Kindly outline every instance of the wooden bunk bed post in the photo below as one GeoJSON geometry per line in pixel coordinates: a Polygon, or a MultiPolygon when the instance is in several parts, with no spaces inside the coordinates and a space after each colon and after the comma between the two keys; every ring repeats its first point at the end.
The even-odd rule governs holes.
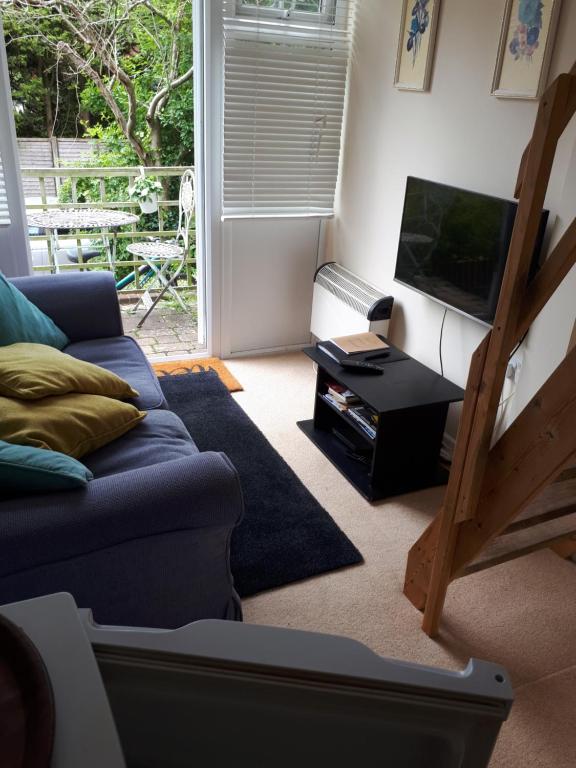
{"type": "Polygon", "coordinates": [[[509,522],[561,470],[576,451],[576,406],[566,385],[576,374],[576,351],[568,356],[513,425],[491,450],[491,442],[509,355],[558,286],[576,260],[576,220],[571,224],[537,276],[527,289],[528,276],[539,227],[541,214],[558,141],[576,109],[576,63],[570,74],[560,75],[544,94],[539,108],[532,139],[522,159],[517,186],[520,196],[518,209],[493,328],[473,355],[449,481],[441,511],[409,552],[404,592],[416,607],[424,611],[423,630],[432,637],[437,633],[449,582],[461,574],[483,546],[506,528],[509,522]],[[510,487],[521,484],[521,492],[510,498],[510,487]],[[507,498],[507,507],[498,502],[507,498]]]}

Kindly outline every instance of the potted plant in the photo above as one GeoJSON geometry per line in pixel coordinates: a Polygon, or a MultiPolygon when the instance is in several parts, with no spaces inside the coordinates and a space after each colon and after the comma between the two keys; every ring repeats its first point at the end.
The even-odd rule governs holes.
{"type": "Polygon", "coordinates": [[[139,203],[142,213],[155,213],[158,209],[158,193],[162,191],[162,185],[155,177],[142,175],[135,179],[133,186],[129,187],[129,192],[131,199],[135,200],[139,203]]]}

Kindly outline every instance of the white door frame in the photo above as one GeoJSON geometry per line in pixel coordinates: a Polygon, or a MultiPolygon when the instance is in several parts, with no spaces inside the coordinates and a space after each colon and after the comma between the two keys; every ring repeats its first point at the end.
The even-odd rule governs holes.
{"type": "Polygon", "coordinates": [[[222,71],[221,53],[221,3],[210,0],[194,0],[194,56],[195,76],[194,80],[195,126],[195,163],[198,189],[197,210],[197,235],[203,270],[202,274],[198,271],[198,286],[203,279],[206,347],[208,355],[220,356],[222,351],[221,336],[221,287],[222,283],[220,182],[221,176],[222,136],[220,115],[222,71]]]}
{"type": "Polygon", "coordinates": [[[193,78],[194,100],[194,144],[196,187],[196,268],[197,303],[197,328],[198,342],[209,347],[211,325],[207,321],[207,299],[210,293],[207,283],[209,271],[207,265],[209,251],[206,234],[206,222],[205,187],[206,183],[205,164],[205,144],[204,95],[205,91],[204,62],[205,45],[204,40],[204,3],[193,0],[193,54],[194,74],[193,78]]]}
{"type": "Polygon", "coordinates": [[[2,158],[10,218],[11,223],[6,227],[0,227],[0,270],[8,277],[27,275],[32,272],[30,248],[27,233],[27,223],[19,160],[10,83],[2,20],[0,15],[0,154],[2,158]]]}

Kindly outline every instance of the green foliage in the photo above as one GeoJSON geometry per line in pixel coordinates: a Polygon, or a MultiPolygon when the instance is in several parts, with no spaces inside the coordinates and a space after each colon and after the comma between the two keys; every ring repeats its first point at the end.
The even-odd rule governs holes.
{"type": "Polygon", "coordinates": [[[160,122],[162,126],[163,136],[161,155],[162,165],[194,165],[194,124],[193,91],[191,83],[186,87],[176,90],[160,115],[160,122]]]}
{"type": "MultiPolygon", "coordinates": [[[[58,60],[53,45],[45,41],[58,42],[53,25],[42,16],[35,20],[34,34],[31,34],[31,23],[12,13],[6,12],[2,14],[13,101],[15,107],[14,116],[18,135],[33,138],[42,138],[53,134],[59,136],[75,136],[82,131],[78,109],[78,92],[82,85],[82,78],[71,78],[58,60]]],[[[67,40],[67,34],[62,30],[57,36],[67,40]]]]}
{"type": "MultiPolygon", "coordinates": [[[[152,146],[150,131],[146,119],[146,111],[151,100],[163,83],[173,40],[160,25],[155,24],[156,38],[151,37],[144,22],[148,13],[145,8],[138,8],[132,12],[132,22],[130,26],[130,43],[126,43],[126,53],[121,58],[121,65],[131,78],[135,89],[138,103],[135,135],[148,153],[152,146]]],[[[185,165],[194,163],[194,125],[192,80],[171,91],[169,98],[159,113],[159,120],[161,128],[160,165],[185,165]]],[[[82,90],[80,97],[82,108],[92,116],[92,125],[86,128],[88,135],[103,142],[107,151],[115,156],[116,164],[131,165],[140,163],[133,150],[129,146],[102,95],[94,83],[88,82],[82,90]]],[[[165,0],[161,7],[164,14],[173,17],[182,4],[188,9],[175,42],[180,52],[178,73],[182,74],[192,66],[192,13],[191,0],[165,0]]],[[[126,94],[121,86],[117,84],[113,87],[114,96],[125,112],[127,108],[126,94]]]]}
{"type": "Polygon", "coordinates": [[[163,0],[152,5],[130,3],[126,0],[93,0],[89,3],[78,2],[78,7],[92,25],[111,41],[109,48],[117,52],[117,63],[133,85],[136,99],[135,120],[132,146],[103,94],[102,90],[78,63],[62,52],[62,43],[67,44],[99,74],[103,88],[109,89],[125,119],[129,114],[127,92],[103,55],[72,33],[63,20],[66,9],[47,0],[8,0],[2,10],[16,112],[17,135],[43,137],[51,134],[50,125],[55,124],[54,136],[84,136],[98,139],[103,148],[98,165],[128,166],[142,163],[133,146],[135,141],[146,154],[146,164],[177,165],[194,163],[193,112],[193,88],[191,79],[169,90],[157,113],[157,122],[147,120],[147,114],[155,95],[173,79],[188,71],[192,65],[192,0],[163,0]]]}
{"type": "MultiPolygon", "coordinates": [[[[92,177],[83,176],[76,179],[76,202],[83,203],[100,202],[100,179],[92,177]]],[[[104,199],[110,201],[125,201],[129,200],[128,185],[128,179],[123,177],[104,178],[104,199]]],[[[62,182],[58,196],[59,202],[68,203],[73,202],[72,187],[72,180],[68,178],[62,182]]],[[[111,167],[102,163],[100,157],[89,161],[83,161],[83,167],[111,167]]],[[[116,162],[116,166],[121,165],[116,162]]]]}

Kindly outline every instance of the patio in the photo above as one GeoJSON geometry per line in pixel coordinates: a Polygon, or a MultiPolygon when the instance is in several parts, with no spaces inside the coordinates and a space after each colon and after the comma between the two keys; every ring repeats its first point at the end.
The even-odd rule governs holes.
{"type": "Polygon", "coordinates": [[[164,179],[171,192],[169,199],[159,199],[157,214],[141,215],[138,203],[128,196],[128,188],[140,173],[136,167],[105,167],[22,168],[22,175],[27,182],[38,184],[40,198],[28,198],[25,203],[31,218],[35,215],[74,215],[102,213],[114,215],[120,212],[137,214],[129,225],[112,228],[96,225],[79,229],[64,228],[59,244],[61,249],[68,249],[79,254],[75,260],[66,258],[66,250],[58,250],[50,231],[41,227],[30,230],[33,270],[39,273],[49,273],[107,268],[114,272],[117,280],[132,275],[132,280],[119,292],[125,331],[137,341],[151,360],[195,356],[202,348],[198,342],[197,325],[195,227],[193,222],[190,232],[191,244],[177,289],[191,311],[185,313],[171,297],[161,301],[139,330],[135,329],[146,310],[130,311],[146,288],[150,287],[141,273],[142,261],[128,252],[127,245],[155,240],[164,244],[175,238],[178,221],[178,187],[182,174],[188,169],[184,166],[148,168],[147,173],[156,178],[164,179]],[[100,255],[83,257],[95,248],[102,250],[100,255]],[[62,190],[68,184],[69,194],[64,196],[62,190]]]}
{"type": "Polygon", "coordinates": [[[183,298],[193,309],[187,313],[183,312],[179,306],[169,300],[161,301],[145,322],[141,329],[136,329],[137,324],[143,316],[146,310],[142,308],[133,313],[129,310],[136,304],[137,296],[130,299],[122,297],[121,303],[123,324],[126,334],[135,339],[152,362],[172,357],[192,357],[203,349],[198,343],[196,305],[195,296],[185,292],[183,298]]]}

